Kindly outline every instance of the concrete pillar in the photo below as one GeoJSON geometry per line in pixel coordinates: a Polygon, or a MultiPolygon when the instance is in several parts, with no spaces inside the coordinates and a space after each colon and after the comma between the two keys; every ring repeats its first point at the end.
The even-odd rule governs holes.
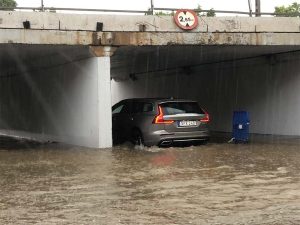
{"type": "Polygon", "coordinates": [[[105,56],[97,58],[98,64],[98,94],[97,98],[98,110],[98,118],[99,140],[99,148],[105,148],[112,147],[112,125],[111,116],[112,118],[111,109],[112,105],[111,102],[111,98],[110,75],[110,57],[105,56]]]}
{"type": "Polygon", "coordinates": [[[110,76],[111,69],[111,65],[110,58],[113,54],[116,48],[108,47],[96,47],[92,46],[94,47],[90,47],[90,52],[97,58],[98,70],[98,94],[97,98],[98,110],[98,123],[99,139],[99,143],[98,148],[107,148],[112,147],[112,116],[111,109],[112,105],[111,96],[111,74],[110,76]]]}

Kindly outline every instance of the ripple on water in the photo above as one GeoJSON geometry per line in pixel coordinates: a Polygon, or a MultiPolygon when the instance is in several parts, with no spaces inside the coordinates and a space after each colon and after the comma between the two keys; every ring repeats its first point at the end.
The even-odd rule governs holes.
{"type": "Polygon", "coordinates": [[[270,145],[255,144],[247,145],[212,144],[182,148],[159,148],[155,147],[139,149],[127,144],[103,151],[93,149],[56,147],[52,145],[50,150],[45,147],[23,150],[4,151],[0,150],[0,189],[1,193],[0,204],[0,224],[133,224],[213,224],[232,225],[236,224],[265,225],[283,225],[300,224],[300,152],[296,145],[277,145],[275,149],[270,145]]]}

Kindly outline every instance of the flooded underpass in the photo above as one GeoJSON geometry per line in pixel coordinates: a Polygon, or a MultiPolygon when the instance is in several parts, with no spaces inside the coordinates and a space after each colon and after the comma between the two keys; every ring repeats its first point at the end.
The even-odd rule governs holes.
{"type": "Polygon", "coordinates": [[[112,149],[101,150],[62,145],[54,143],[38,145],[33,143],[2,138],[0,143],[0,224],[223,224],[274,224],[300,224],[300,162],[299,139],[274,139],[270,137],[257,138],[248,144],[229,144],[223,141],[212,141],[206,145],[183,147],[137,149],[129,145],[118,146],[112,149]]]}
{"type": "MultiPolygon", "coordinates": [[[[172,17],[115,15],[77,15],[56,13],[55,17],[43,12],[3,12],[0,16],[0,192],[0,224],[185,224],[254,224],[283,225],[300,224],[300,181],[299,176],[300,116],[300,66],[299,21],[295,18],[258,18],[230,17],[202,18],[197,29],[188,33],[175,25],[172,17]],[[231,135],[215,138],[206,145],[164,148],[137,148],[129,144],[111,148],[113,139],[112,131],[117,130],[112,117],[112,106],[127,98],[161,98],[169,99],[184,99],[198,102],[206,117],[196,121],[179,121],[179,126],[194,126],[200,122],[209,122],[210,131],[229,132],[237,125],[231,119],[235,112],[244,111],[251,116],[245,125],[250,127],[248,132],[262,135],[252,136],[249,144],[226,143],[231,139],[231,135]],[[43,143],[1,137],[1,134],[39,140],[43,143]],[[265,134],[286,136],[269,136],[265,134]]],[[[124,107],[124,111],[138,113],[154,112],[147,127],[165,117],[159,107],[132,109],[124,107]]],[[[127,125],[118,130],[142,141],[143,133],[129,128],[138,128],[124,118],[127,125]]],[[[243,124],[238,123],[239,129],[244,129],[243,124]]]]}

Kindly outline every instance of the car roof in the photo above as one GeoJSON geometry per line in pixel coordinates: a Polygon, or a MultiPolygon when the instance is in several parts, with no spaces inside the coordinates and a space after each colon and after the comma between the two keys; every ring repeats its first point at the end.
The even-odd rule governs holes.
{"type": "Polygon", "coordinates": [[[160,98],[156,97],[158,98],[132,98],[121,100],[124,101],[142,101],[155,102],[159,103],[168,102],[196,102],[198,101],[186,99],[179,99],[169,98],[163,97],[165,98],[160,98]]]}

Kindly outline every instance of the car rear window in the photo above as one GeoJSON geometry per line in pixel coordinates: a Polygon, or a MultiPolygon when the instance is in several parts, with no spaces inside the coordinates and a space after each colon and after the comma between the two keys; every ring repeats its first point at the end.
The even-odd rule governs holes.
{"type": "Polygon", "coordinates": [[[179,114],[190,113],[205,114],[205,113],[199,106],[197,102],[169,102],[167,103],[163,103],[159,105],[162,107],[162,108],[164,115],[172,115],[179,114]]]}

